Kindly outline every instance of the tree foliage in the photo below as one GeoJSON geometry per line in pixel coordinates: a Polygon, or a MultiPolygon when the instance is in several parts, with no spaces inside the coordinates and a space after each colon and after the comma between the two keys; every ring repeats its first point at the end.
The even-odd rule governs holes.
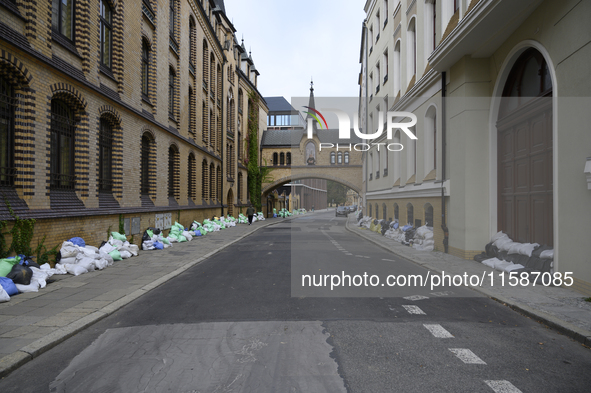
{"type": "Polygon", "coordinates": [[[327,181],[327,192],[328,204],[333,203],[333,199],[335,204],[344,204],[347,199],[346,195],[349,188],[342,184],[334,181],[327,181]]]}
{"type": "Polygon", "coordinates": [[[262,177],[261,170],[259,167],[259,148],[258,143],[259,99],[255,92],[249,92],[249,99],[248,127],[247,146],[248,152],[247,156],[248,160],[247,166],[248,172],[248,190],[251,202],[258,212],[261,210],[261,195],[262,177]]]}

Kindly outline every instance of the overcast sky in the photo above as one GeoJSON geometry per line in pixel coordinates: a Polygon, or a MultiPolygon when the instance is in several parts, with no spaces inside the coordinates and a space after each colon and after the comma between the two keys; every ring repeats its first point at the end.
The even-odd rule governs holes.
{"type": "Polygon", "coordinates": [[[366,1],[320,0],[225,0],[226,14],[237,30],[236,34],[239,42],[244,37],[246,49],[252,51],[253,60],[260,74],[257,87],[263,96],[283,96],[289,101],[294,97],[309,96],[310,78],[314,78],[315,96],[334,97],[357,97],[359,92],[358,77],[360,69],[359,58],[362,25],[365,15],[363,8],[366,1]]]}

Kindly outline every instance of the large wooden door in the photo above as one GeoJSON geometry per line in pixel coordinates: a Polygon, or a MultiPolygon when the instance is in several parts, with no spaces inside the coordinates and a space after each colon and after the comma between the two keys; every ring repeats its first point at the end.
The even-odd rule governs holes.
{"type": "Polygon", "coordinates": [[[550,97],[541,97],[533,100],[508,116],[500,120],[497,125],[498,133],[498,227],[505,232],[515,241],[524,243],[528,242],[553,245],[553,220],[552,129],[552,106],[550,97]]]}

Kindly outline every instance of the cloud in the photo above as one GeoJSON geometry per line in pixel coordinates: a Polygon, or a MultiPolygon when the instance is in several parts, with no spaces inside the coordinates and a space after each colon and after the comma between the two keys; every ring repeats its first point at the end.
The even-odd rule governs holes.
{"type": "Polygon", "coordinates": [[[259,73],[258,88],[264,96],[283,96],[287,98],[299,96],[308,96],[310,78],[314,77],[315,87],[315,94],[323,96],[334,96],[357,97],[359,89],[357,83],[359,71],[359,49],[362,23],[365,16],[362,4],[331,0],[314,1],[310,0],[293,1],[261,0],[225,0],[227,16],[235,25],[239,41],[244,36],[246,50],[252,49],[252,56],[259,73]]]}

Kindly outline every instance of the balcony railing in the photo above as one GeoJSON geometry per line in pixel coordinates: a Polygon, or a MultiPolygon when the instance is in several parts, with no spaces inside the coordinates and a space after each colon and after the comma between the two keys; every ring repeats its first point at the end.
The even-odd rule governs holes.
{"type": "Polygon", "coordinates": [[[76,179],[76,175],[71,175],[55,173],[50,173],[51,187],[52,189],[71,190],[75,189],[76,179]]]}

